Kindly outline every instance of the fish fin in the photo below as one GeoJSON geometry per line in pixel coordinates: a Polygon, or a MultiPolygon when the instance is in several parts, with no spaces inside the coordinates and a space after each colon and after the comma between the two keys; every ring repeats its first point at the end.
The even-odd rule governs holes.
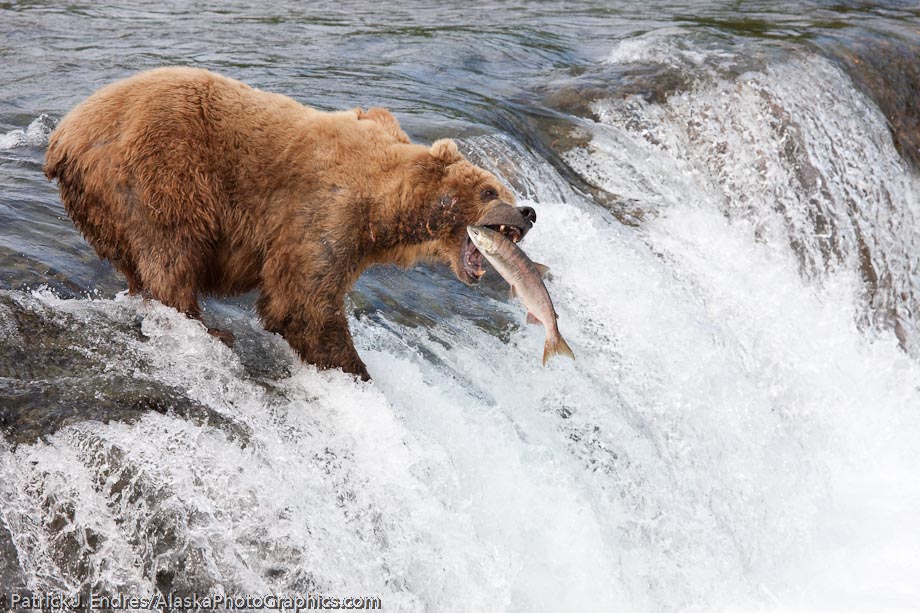
{"type": "Polygon", "coordinates": [[[526,323],[531,324],[542,325],[542,323],[533,313],[528,311],[527,316],[526,323]]]}
{"type": "Polygon", "coordinates": [[[549,359],[553,356],[559,354],[565,355],[575,360],[574,354],[562,336],[557,332],[554,338],[547,337],[544,348],[543,359],[543,365],[545,366],[549,359]]]}
{"type": "Polygon", "coordinates": [[[550,269],[548,266],[538,263],[534,262],[534,265],[542,278],[545,278],[550,269]]]}
{"type": "Polygon", "coordinates": [[[514,285],[511,285],[510,287],[509,294],[509,298],[513,298],[517,296],[514,285]]]}

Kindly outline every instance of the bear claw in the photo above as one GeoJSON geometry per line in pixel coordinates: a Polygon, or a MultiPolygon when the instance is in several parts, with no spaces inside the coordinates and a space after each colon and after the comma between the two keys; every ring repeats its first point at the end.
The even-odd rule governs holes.
{"type": "Polygon", "coordinates": [[[235,336],[231,332],[209,327],[207,331],[211,335],[217,338],[225,345],[229,348],[233,348],[235,341],[235,336]]]}

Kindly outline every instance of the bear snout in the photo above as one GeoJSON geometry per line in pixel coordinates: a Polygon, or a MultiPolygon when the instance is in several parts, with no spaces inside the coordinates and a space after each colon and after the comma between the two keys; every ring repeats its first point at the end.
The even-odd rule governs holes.
{"type": "Polygon", "coordinates": [[[517,207],[519,212],[522,216],[530,225],[523,229],[526,235],[527,230],[535,224],[537,219],[536,211],[531,207],[524,206],[526,207],[517,207]]]}
{"type": "Polygon", "coordinates": [[[530,207],[515,207],[502,202],[489,209],[478,221],[476,225],[488,226],[497,229],[503,226],[511,226],[520,230],[519,238],[523,238],[532,226],[536,218],[536,212],[530,207]]]}

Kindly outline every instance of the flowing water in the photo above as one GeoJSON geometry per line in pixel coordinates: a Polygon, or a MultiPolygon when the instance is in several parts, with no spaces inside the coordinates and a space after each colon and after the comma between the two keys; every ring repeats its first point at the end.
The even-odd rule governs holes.
{"type": "Polygon", "coordinates": [[[376,595],[393,611],[920,611],[920,238],[920,104],[920,10],[900,2],[720,3],[491,2],[469,6],[458,3],[188,3],[166,0],[153,4],[0,2],[0,546],[0,594],[283,594],[376,595]],[[540,366],[543,330],[524,325],[524,311],[492,273],[479,290],[463,287],[445,268],[377,269],[362,277],[349,299],[352,331],[375,381],[369,385],[300,365],[283,340],[260,329],[250,297],[206,302],[206,318],[237,334],[231,351],[178,312],[125,295],[123,279],[97,258],[73,227],[41,169],[47,136],[65,112],[101,85],[142,69],[173,64],[204,66],[321,108],[388,106],[417,142],[453,135],[470,158],[499,174],[540,217],[523,247],[547,266],[561,329],[579,359],[540,366]]]}

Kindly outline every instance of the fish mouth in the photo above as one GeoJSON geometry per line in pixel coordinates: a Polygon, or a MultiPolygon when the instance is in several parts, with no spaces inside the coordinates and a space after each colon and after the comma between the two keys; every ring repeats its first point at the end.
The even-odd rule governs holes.
{"type": "MultiPolygon", "coordinates": [[[[475,225],[486,227],[498,232],[516,243],[522,239],[534,224],[536,220],[536,212],[530,207],[517,207],[501,201],[489,208],[477,221],[475,225]]],[[[464,239],[461,243],[460,260],[457,270],[459,279],[469,285],[477,284],[485,272],[483,268],[483,257],[467,234],[463,231],[464,239]]]]}
{"type": "MultiPolygon", "coordinates": [[[[468,235],[462,243],[461,252],[461,268],[462,272],[466,278],[461,280],[471,285],[477,284],[481,278],[485,273],[483,266],[483,255],[476,247],[468,235]]],[[[484,226],[500,233],[515,243],[519,242],[523,236],[524,232],[522,228],[509,224],[497,224],[484,226]]]]}

